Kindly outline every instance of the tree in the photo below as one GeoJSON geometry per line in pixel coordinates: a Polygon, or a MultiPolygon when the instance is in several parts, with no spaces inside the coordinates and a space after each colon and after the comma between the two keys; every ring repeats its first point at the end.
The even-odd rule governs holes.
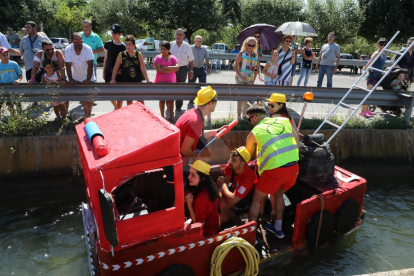
{"type": "Polygon", "coordinates": [[[414,2],[411,0],[402,0],[398,1],[386,0],[359,0],[360,5],[366,6],[366,13],[365,11],[366,18],[362,25],[359,33],[372,42],[376,41],[378,38],[383,37],[390,39],[398,30],[402,33],[397,37],[397,41],[404,42],[413,35],[412,27],[414,23],[414,2]]]}
{"type": "Polygon", "coordinates": [[[242,15],[242,19],[239,21],[243,28],[247,27],[254,24],[263,23],[269,24],[278,27],[286,22],[290,22],[294,21],[301,20],[303,15],[302,10],[304,6],[304,2],[301,0],[297,1],[275,0],[244,0],[241,5],[242,15]]]}
{"type": "Polygon", "coordinates": [[[79,7],[75,6],[69,7],[67,3],[66,2],[62,2],[58,8],[56,13],[54,17],[57,21],[65,25],[67,25],[68,29],[68,38],[71,38],[72,32],[72,27],[75,27],[77,29],[81,29],[83,20],[89,18],[86,18],[86,11],[85,7],[79,7]]]}
{"type": "Polygon", "coordinates": [[[305,13],[306,22],[314,28],[318,34],[318,40],[323,44],[327,39],[328,34],[331,32],[335,32],[336,36],[336,41],[339,43],[345,43],[349,42],[348,40],[356,36],[365,18],[364,14],[365,8],[353,0],[309,0],[306,12],[305,13]]]}

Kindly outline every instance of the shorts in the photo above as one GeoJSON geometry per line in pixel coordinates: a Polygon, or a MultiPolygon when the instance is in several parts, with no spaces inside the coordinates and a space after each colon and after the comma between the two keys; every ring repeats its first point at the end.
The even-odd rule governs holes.
{"type": "Polygon", "coordinates": [[[281,188],[286,191],[292,187],[295,183],[298,175],[299,169],[297,162],[296,164],[288,167],[281,167],[270,170],[264,171],[258,180],[256,185],[256,189],[263,193],[268,194],[274,194],[281,188]]]}
{"type": "Polygon", "coordinates": [[[240,214],[248,211],[252,203],[252,199],[250,198],[242,198],[235,206],[235,210],[236,214],[240,214]]]}
{"type": "Polygon", "coordinates": [[[291,75],[291,76],[295,76],[296,72],[296,68],[297,64],[295,63],[296,64],[292,64],[291,75]]]}
{"type": "Polygon", "coordinates": [[[370,77],[368,77],[367,80],[367,85],[371,85],[370,84],[374,86],[379,82],[375,79],[370,77]]]}

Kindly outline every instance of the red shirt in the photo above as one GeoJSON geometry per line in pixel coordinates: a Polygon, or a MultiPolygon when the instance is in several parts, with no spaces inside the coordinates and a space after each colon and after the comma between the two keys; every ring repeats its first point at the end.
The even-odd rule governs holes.
{"type": "MultiPolygon", "coordinates": [[[[234,187],[234,194],[238,197],[242,199],[251,192],[255,185],[257,181],[256,172],[249,167],[247,165],[246,167],[242,174],[240,175],[234,175],[234,179],[233,182],[232,187],[234,187]]],[[[228,164],[227,163],[224,174],[228,177],[232,178],[233,171],[230,169],[228,164]]]]}
{"type": "Polygon", "coordinates": [[[220,218],[218,212],[219,199],[217,197],[214,202],[210,201],[208,192],[205,187],[196,197],[193,202],[193,206],[196,218],[195,222],[204,223],[203,232],[204,236],[207,236],[215,234],[218,232],[220,225],[220,218]]]}
{"type": "MultiPolygon", "coordinates": [[[[192,146],[192,151],[194,152],[200,137],[202,135],[202,131],[204,126],[204,119],[201,115],[201,113],[198,109],[194,108],[193,109],[187,110],[178,120],[175,125],[180,129],[180,149],[182,145],[186,136],[195,139],[195,140],[192,146]]],[[[183,161],[183,166],[187,165],[188,161],[183,161]]]]}

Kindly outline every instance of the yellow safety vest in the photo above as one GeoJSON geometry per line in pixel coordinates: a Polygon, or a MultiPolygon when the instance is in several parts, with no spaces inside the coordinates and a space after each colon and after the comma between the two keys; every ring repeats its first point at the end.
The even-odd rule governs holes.
{"type": "Polygon", "coordinates": [[[257,160],[259,175],[261,175],[265,170],[269,170],[280,167],[288,163],[300,160],[299,159],[299,150],[292,132],[292,127],[288,118],[279,117],[275,118],[265,118],[257,125],[252,130],[257,142],[257,160]]]}

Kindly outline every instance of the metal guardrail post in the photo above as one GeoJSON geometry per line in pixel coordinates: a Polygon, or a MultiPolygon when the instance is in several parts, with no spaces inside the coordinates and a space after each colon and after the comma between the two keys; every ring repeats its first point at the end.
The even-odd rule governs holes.
{"type": "Polygon", "coordinates": [[[403,119],[407,126],[408,126],[410,121],[414,105],[414,97],[412,97],[411,104],[409,107],[406,107],[404,117],[403,119]]]}

